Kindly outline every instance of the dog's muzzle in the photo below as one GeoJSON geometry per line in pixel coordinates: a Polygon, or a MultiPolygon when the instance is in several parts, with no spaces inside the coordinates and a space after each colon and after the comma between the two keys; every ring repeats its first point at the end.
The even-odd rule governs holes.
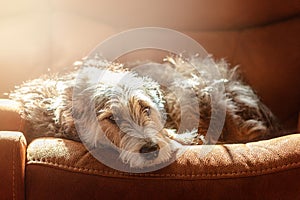
{"type": "Polygon", "coordinates": [[[160,149],[159,145],[152,142],[149,142],[144,145],[143,145],[139,151],[143,157],[147,160],[152,160],[158,157],[159,153],[159,149],[160,149]]]}

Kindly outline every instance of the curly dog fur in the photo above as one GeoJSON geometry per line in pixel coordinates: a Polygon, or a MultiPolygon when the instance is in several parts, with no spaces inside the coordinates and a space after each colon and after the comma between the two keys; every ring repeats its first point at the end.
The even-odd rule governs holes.
{"type": "Polygon", "coordinates": [[[100,146],[109,142],[120,148],[125,150],[120,153],[121,160],[133,167],[139,167],[155,165],[169,159],[176,146],[173,142],[187,145],[198,144],[247,142],[266,138],[271,136],[278,128],[274,117],[270,111],[259,99],[252,89],[242,81],[237,72],[237,68],[230,69],[227,63],[223,59],[216,64],[220,76],[216,79],[211,72],[213,60],[209,58],[201,59],[193,56],[187,62],[180,57],[168,57],[163,64],[147,62],[141,65],[143,70],[139,68],[131,70],[118,63],[112,63],[97,57],[81,61],[80,69],[65,74],[47,75],[23,84],[10,94],[10,98],[20,103],[20,115],[30,123],[31,129],[30,139],[45,136],[60,137],[85,142],[94,147],[100,146]],[[214,111],[223,110],[226,114],[220,135],[207,135],[214,111]],[[158,84],[159,79],[165,80],[163,85],[158,84]],[[158,66],[160,70],[153,70],[152,66],[158,66]],[[215,90],[221,85],[223,90],[215,90]],[[197,101],[190,101],[196,98],[197,101]],[[184,123],[185,127],[180,126],[184,123]]]}

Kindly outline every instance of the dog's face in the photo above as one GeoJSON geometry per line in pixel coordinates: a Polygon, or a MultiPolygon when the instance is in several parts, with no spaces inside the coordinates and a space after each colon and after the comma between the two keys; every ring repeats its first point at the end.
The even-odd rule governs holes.
{"type": "Polygon", "coordinates": [[[121,150],[120,157],[124,163],[129,163],[131,167],[140,167],[149,166],[161,163],[170,157],[171,150],[169,146],[169,140],[164,133],[162,118],[161,114],[155,104],[151,102],[149,97],[145,95],[126,94],[125,96],[119,96],[112,101],[108,101],[104,109],[99,110],[98,121],[103,132],[108,139],[121,150]]]}
{"type": "Polygon", "coordinates": [[[96,87],[92,87],[90,94],[94,103],[97,120],[97,125],[88,125],[88,127],[95,127],[96,132],[90,132],[84,137],[86,142],[98,144],[106,141],[116,146],[120,151],[120,157],[123,162],[127,163],[132,167],[140,168],[147,167],[162,163],[170,159],[172,151],[172,147],[170,143],[170,139],[166,136],[165,130],[163,129],[165,120],[164,113],[164,106],[162,96],[158,84],[149,78],[138,77],[136,74],[127,72],[125,73],[117,73],[109,71],[96,87]]]}

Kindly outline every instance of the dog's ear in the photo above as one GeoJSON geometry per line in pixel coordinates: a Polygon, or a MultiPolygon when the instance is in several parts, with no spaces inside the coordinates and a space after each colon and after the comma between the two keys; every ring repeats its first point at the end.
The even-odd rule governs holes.
{"type": "Polygon", "coordinates": [[[94,114],[105,107],[105,103],[109,100],[107,94],[109,90],[108,86],[104,84],[96,84],[92,85],[87,81],[78,81],[76,85],[74,86],[73,91],[72,105],[73,109],[73,117],[76,118],[81,118],[86,115],[90,115],[94,116],[94,114]]]}
{"type": "Polygon", "coordinates": [[[98,146],[107,141],[107,139],[103,138],[105,134],[99,124],[97,117],[97,113],[104,107],[108,97],[105,95],[107,92],[107,86],[104,84],[98,84],[92,85],[88,83],[89,82],[84,80],[82,81],[78,81],[76,85],[73,90],[74,90],[72,102],[72,114],[74,121],[75,126],[79,136],[82,141],[90,148],[98,147],[98,146]]]}

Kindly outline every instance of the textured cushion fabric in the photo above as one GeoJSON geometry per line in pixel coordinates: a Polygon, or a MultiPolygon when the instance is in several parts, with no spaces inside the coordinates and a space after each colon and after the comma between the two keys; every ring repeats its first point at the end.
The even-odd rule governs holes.
{"type": "Polygon", "coordinates": [[[25,176],[25,170],[26,148],[26,141],[23,134],[19,132],[5,131],[0,131],[0,199],[16,199],[21,200],[25,198],[24,192],[25,190],[24,184],[25,176]]]}
{"type": "MultiPolygon", "coordinates": [[[[248,199],[259,198],[275,199],[279,197],[286,199],[293,199],[300,198],[299,194],[300,188],[298,181],[300,174],[300,133],[263,141],[241,144],[214,145],[211,151],[204,157],[200,156],[201,149],[209,146],[193,146],[172,164],[157,171],[139,174],[133,174],[117,171],[102,164],[92,157],[81,143],[62,139],[46,138],[36,139],[28,146],[27,153],[26,183],[28,199],[43,199],[49,196],[56,198],[70,198],[75,199],[108,197],[115,199],[122,197],[129,199],[134,197],[171,198],[182,197],[195,199],[200,197],[206,199],[227,197],[248,199]],[[46,183],[52,187],[41,187],[41,183],[46,183]]],[[[110,158],[118,160],[116,154],[112,153],[110,158]]]]}

